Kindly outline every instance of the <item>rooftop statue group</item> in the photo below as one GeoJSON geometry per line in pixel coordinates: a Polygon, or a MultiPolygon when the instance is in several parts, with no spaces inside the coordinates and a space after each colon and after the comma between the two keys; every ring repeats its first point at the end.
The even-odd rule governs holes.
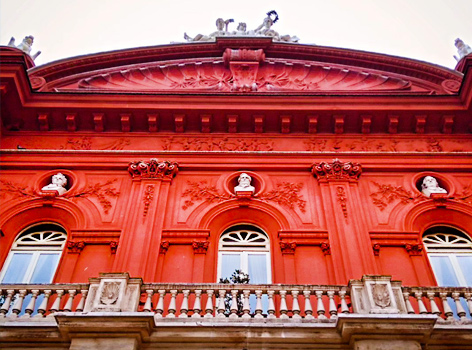
{"type": "Polygon", "coordinates": [[[466,56],[470,54],[472,54],[472,48],[468,45],[463,42],[460,38],[457,38],[455,41],[455,45],[458,51],[458,53],[459,57],[455,56],[453,57],[458,61],[459,61],[466,56]]]}
{"type": "Polygon", "coordinates": [[[21,50],[27,54],[30,55],[33,60],[37,58],[41,53],[41,51],[36,52],[33,56],[31,53],[32,47],[34,39],[34,37],[30,35],[25,37],[21,43],[17,46],[15,46],[15,38],[13,37],[9,40],[8,46],[13,47],[15,47],[21,50]]]}
{"type": "Polygon", "coordinates": [[[233,36],[272,37],[274,41],[278,41],[295,43],[299,41],[299,38],[295,36],[285,35],[278,35],[280,34],[271,28],[279,19],[278,15],[276,11],[269,11],[261,24],[255,30],[247,30],[247,26],[245,22],[240,22],[235,31],[229,31],[228,28],[229,23],[235,22],[233,19],[224,20],[221,18],[217,18],[216,23],[217,31],[214,32],[208,35],[199,34],[192,38],[184,32],[184,37],[188,42],[207,41],[215,40],[216,37],[225,36],[233,36]]]}

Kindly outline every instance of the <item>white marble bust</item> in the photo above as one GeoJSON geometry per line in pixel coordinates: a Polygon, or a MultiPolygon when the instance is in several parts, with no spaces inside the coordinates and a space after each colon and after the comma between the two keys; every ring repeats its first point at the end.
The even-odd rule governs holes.
{"type": "Polygon", "coordinates": [[[439,186],[437,181],[434,177],[430,176],[426,176],[423,180],[422,185],[422,193],[428,197],[429,197],[434,193],[440,193],[444,194],[445,192],[447,195],[447,191],[439,186]]]}
{"type": "Polygon", "coordinates": [[[251,184],[251,182],[252,178],[247,174],[245,173],[241,173],[238,179],[238,181],[239,185],[234,188],[234,191],[237,192],[245,191],[252,192],[254,193],[255,189],[251,184]]]}
{"type": "Polygon", "coordinates": [[[59,195],[61,195],[68,191],[65,187],[67,184],[67,179],[62,173],[58,173],[52,176],[52,182],[46,186],[42,187],[42,191],[57,191],[59,195]]]}

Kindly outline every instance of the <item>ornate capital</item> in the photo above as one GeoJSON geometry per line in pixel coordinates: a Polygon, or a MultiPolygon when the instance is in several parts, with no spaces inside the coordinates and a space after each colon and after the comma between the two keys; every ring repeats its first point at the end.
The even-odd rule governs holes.
{"type": "Polygon", "coordinates": [[[279,242],[280,245],[282,253],[283,254],[293,255],[295,252],[295,251],[297,244],[294,242],[286,243],[288,242],[279,242]]]}
{"type": "Polygon", "coordinates": [[[147,162],[143,161],[129,162],[128,170],[131,175],[133,179],[138,179],[147,178],[156,179],[167,180],[171,181],[176,175],[178,171],[178,163],[165,160],[166,161],[160,161],[154,158],[147,162]]]}
{"type": "Polygon", "coordinates": [[[170,242],[168,241],[162,241],[160,245],[160,253],[162,254],[166,254],[170,245],[170,242]]]}
{"type": "Polygon", "coordinates": [[[195,241],[193,242],[192,243],[192,248],[194,249],[194,253],[197,254],[206,254],[207,251],[209,246],[209,242],[207,241],[195,241]]]}
{"type": "Polygon", "coordinates": [[[421,244],[405,244],[405,248],[411,257],[412,256],[417,256],[422,255],[423,247],[423,245],[421,244]]]}
{"type": "Polygon", "coordinates": [[[347,162],[343,162],[338,159],[334,159],[332,163],[323,162],[319,163],[315,163],[312,168],[312,172],[315,177],[320,181],[357,181],[362,171],[361,165],[358,163],[347,162]]]}
{"type": "Polygon", "coordinates": [[[324,255],[331,255],[330,244],[328,242],[324,242],[322,243],[321,243],[320,247],[324,255]]]}
{"type": "Polygon", "coordinates": [[[67,249],[68,249],[70,253],[76,253],[80,254],[84,248],[85,246],[85,241],[79,241],[75,242],[73,241],[69,241],[67,244],[67,249]]]}

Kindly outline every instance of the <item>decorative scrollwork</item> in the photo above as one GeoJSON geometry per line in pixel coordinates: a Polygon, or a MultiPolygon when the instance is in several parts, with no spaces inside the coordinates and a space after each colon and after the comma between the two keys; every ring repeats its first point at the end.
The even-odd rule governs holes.
{"type": "Polygon", "coordinates": [[[71,193],[67,192],[61,197],[66,198],[77,198],[96,197],[101,205],[106,215],[112,207],[111,200],[110,202],[109,197],[118,197],[121,193],[114,188],[110,186],[118,179],[107,180],[105,183],[97,183],[93,185],[90,185],[83,190],[79,192],[71,193]]]}

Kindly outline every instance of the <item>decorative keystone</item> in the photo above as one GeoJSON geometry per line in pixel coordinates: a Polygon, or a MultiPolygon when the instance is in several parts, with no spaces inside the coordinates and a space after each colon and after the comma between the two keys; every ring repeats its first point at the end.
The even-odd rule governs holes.
{"type": "Polygon", "coordinates": [[[362,172],[362,168],[359,163],[347,162],[343,162],[338,159],[334,159],[332,163],[323,162],[319,163],[315,163],[312,168],[312,172],[315,177],[320,181],[357,181],[362,172]]]}
{"type": "Polygon", "coordinates": [[[159,179],[172,181],[172,180],[176,175],[178,171],[178,162],[162,161],[157,160],[159,159],[152,158],[149,162],[142,161],[130,162],[128,167],[128,171],[131,175],[133,179],[143,179],[141,178],[159,179]]]}

